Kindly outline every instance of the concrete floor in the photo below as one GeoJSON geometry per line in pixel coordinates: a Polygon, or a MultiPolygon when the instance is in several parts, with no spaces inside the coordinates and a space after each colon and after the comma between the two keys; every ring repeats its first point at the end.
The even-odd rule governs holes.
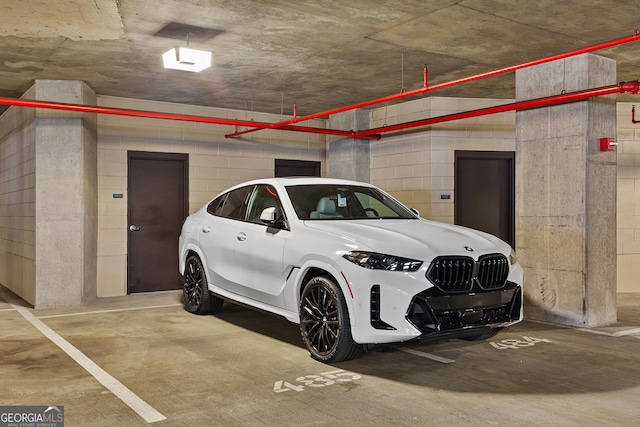
{"type": "Polygon", "coordinates": [[[282,319],[229,304],[218,315],[198,317],[183,311],[180,292],[142,294],[103,300],[79,310],[31,310],[7,290],[0,286],[0,405],[64,405],[66,426],[180,426],[386,425],[525,426],[636,426],[640,418],[640,294],[619,294],[619,322],[613,326],[589,331],[526,321],[486,342],[449,341],[432,344],[410,343],[377,350],[352,361],[328,366],[312,360],[302,345],[297,326],[282,319]]]}

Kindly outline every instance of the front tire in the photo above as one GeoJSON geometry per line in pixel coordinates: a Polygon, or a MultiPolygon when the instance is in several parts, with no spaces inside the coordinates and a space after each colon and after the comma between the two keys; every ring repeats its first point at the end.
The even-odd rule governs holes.
{"type": "Polygon", "coordinates": [[[326,363],[339,362],[349,360],[359,355],[363,348],[352,339],[349,315],[344,296],[338,285],[328,277],[319,276],[313,278],[306,284],[302,293],[299,309],[301,336],[313,359],[326,363]]]}
{"type": "Polygon", "coordinates": [[[183,276],[183,293],[185,306],[186,310],[192,313],[200,315],[208,314],[216,312],[220,310],[223,304],[224,300],[211,294],[208,289],[206,274],[200,258],[196,255],[192,255],[187,258],[185,266],[185,272],[183,276]]]}

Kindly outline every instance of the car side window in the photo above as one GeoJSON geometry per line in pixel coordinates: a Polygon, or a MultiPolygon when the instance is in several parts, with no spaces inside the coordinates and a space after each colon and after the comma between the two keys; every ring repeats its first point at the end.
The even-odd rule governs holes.
{"type": "Polygon", "coordinates": [[[282,218],[282,209],[280,201],[275,188],[269,185],[262,184],[256,186],[248,202],[246,220],[249,222],[262,224],[260,217],[263,210],[269,207],[276,207],[276,218],[282,218]]]}
{"type": "Polygon", "coordinates": [[[207,212],[212,215],[220,216],[220,211],[223,204],[228,194],[224,194],[211,201],[207,207],[207,212]]]}
{"type": "Polygon", "coordinates": [[[207,211],[212,215],[235,219],[244,219],[245,205],[245,201],[250,191],[252,190],[253,186],[247,186],[236,189],[217,198],[209,204],[207,211]]]}

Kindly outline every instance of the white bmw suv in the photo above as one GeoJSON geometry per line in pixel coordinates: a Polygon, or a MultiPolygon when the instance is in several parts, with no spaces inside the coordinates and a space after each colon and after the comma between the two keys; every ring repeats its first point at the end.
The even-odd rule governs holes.
{"type": "Polygon", "coordinates": [[[415,339],[428,340],[459,338],[472,340],[488,338],[505,328],[522,320],[522,270],[508,244],[488,233],[426,220],[375,186],[366,183],[324,178],[273,178],[247,182],[228,189],[185,220],[179,240],[179,268],[183,279],[185,308],[196,315],[219,311],[225,299],[277,314],[300,325],[302,338],[312,357],[323,362],[338,362],[354,358],[367,346],[415,339]]]}

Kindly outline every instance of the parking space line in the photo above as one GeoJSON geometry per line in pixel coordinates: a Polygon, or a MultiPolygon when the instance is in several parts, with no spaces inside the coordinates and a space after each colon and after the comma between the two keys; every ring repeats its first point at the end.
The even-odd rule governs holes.
{"type": "Polygon", "coordinates": [[[410,354],[429,359],[442,363],[446,363],[446,364],[455,362],[455,360],[450,359],[424,352],[406,348],[396,346],[397,349],[410,354]]]}
{"type": "Polygon", "coordinates": [[[640,334],[640,328],[633,328],[635,329],[630,329],[616,332],[616,333],[613,334],[616,336],[623,336],[636,334],[640,334]]]}
{"type": "Polygon", "coordinates": [[[579,328],[573,328],[580,331],[589,332],[589,333],[603,335],[613,337],[620,337],[629,335],[640,334],[640,328],[635,328],[627,329],[615,332],[610,332],[593,329],[579,328]]]}
{"type": "Polygon", "coordinates": [[[146,421],[150,423],[161,421],[167,418],[147,403],[112,376],[101,368],[88,357],[37,318],[27,309],[23,307],[11,304],[12,307],[17,311],[38,330],[61,349],[94,377],[98,381],[146,421]]]}
{"type": "Polygon", "coordinates": [[[181,306],[184,304],[174,304],[138,307],[117,309],[105,310],[99,310],[93,311],[72,313],[52,315],[38,316],[36,318],[43,319],[65,317],[87,315],[94,314],[111,313],[129,311],[136,311],[148,309],[164,308],[171,307],[181,306]]]}

